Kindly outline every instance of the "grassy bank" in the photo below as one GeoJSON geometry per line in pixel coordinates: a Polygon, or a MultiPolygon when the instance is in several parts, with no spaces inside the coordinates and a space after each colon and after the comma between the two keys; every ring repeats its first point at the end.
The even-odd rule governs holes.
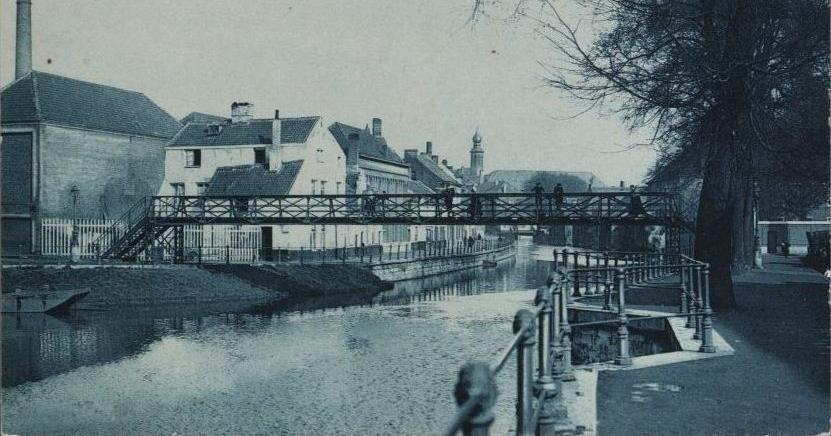
{"type": "Polygon", "coordinates": [[[352,293],[364,293],[379,292],[393,288],[392,283],[381,280],[367,269],[348,265],[272,265],[260,266],[236,265],[209,265],[204,268],[217,274],[242,280],[251,285],[264,288],[287,295],[293,298],[329,296],[352,293]]]}
{"type": "Polygon", "coordinates": [[[63,289],[89,288],[90,292],[84,299],[75,305],[75,309],[112,309],[126,307],[147,307],[178,304],[201,304],[249,302],[253,304],[264,304],[274,302],[288,297],[299,298],[343,294],[351,292],[378,292],[389,288],[390,284],[379,279],[366,270],[357,267],[337,265],[329,266],[296,265],[288,266],[213,265],[200,267],[186,266],[139,268],[100,267],[96,268],[33,268],[17,269],[7,268],[2,271],[2,292],[12,292],[17,288],[25,290],[37,290],[47,284],[54,288],[63,289]]]}

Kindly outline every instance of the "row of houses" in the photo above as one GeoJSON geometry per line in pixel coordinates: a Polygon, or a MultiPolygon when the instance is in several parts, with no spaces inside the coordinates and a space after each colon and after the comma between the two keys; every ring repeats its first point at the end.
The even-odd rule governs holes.
{"type": "MultiPolygon", "coordinates": [[[[319,115],[282,117],[276,109],[272,118],[256,118],[252,103],[232,103],[228,117],[194,112],[178,121],[142,93],[31,70],[2,89],[2,157],[2,243],[4,254],[41,252],[42,222],[56,218],[115,220],[136,201],[150,195],[214,195],[263,196],[309,194],[398,193],[432,193],[451,185],[461,192],[475,185],[458,178],[446,162],[440,162],[429,141],[423,152],[407,149],[403,158],[386,142],[379,117],[363,128],[337,121],[328,121],[319,115]]],[[[350,226],[263,226],[261,246],[277,248],[323,248],[431,240],[454,240],[484,232],[482,228],[469,226],[358,225],[350,226]]],[[[477,130],[471,152],[473,166],[481,174],[482,157],[481,136],[477,130]]]]}

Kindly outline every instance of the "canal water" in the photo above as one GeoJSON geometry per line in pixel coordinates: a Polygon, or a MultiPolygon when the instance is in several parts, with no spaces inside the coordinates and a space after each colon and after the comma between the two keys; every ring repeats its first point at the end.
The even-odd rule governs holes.
{"type": "MultiPolygon", "coordinates": [[[[511,338],[511,321],[516,310],[529,306],[544,269],[528,255],[532,247],[528,239],[520,239],[516,258],[491,269],[480,269],[397,284],[394,290],[378,294],[301,301],[224,313],[210,307],[187,307],[125,312],[77,312],[57,318],[49,316],[3,317],[2,345],[3,423],[5,432],[21,434],[209,434],[420,434],[441,432],[457,410],[451,393],[459,366],[471,359],[490,361],[511,338]]],[[[496,434],[510,430],[513,421],[514,367],[511,361],[499,377],[496,434]]]]}

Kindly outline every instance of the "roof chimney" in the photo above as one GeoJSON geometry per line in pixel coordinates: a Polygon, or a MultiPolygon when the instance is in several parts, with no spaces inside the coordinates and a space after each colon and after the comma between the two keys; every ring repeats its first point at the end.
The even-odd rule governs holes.
{"type": "Polygon", "coordinates": [[[442,159],[442,165],[447,166],[448,166],[448,162],[447,159],[442,159]]]}
{"type": "Polygon", "coordinates": [[[382,136],[382,120],[379,118],[373,118],[372,121],[372,135],[378,137],[382,136]]]}
{"type": "MultiPolygon", "coordinates": [[[[272,171],[279,171],[282,166],[283,160],[281,142],[282,122],[279,116],[279,110],[275,110],[275,115],[272,121],[272,136],[271,145],[268,146],[268,168],[272,171]]],[[[233,114],[234,107],[232,104],[232,116],[233,114]]]]}
{"type": "Polygon", "coordinates": [[[404,156],[405,160],[414,159],[418,154],[418,150],[416,149],[405,149],[404,152],[404,156]]]}
{"type": "Polygon", "coordinates": [[[31,0],[17,0],[16,35],[15,79],[19,79],[32,71],[31,23],[31,0]]]}
{"type": "Polygon", "coordinates": [[[359,135],[356,131],[348,135],[348,145],[347,149],[346,162],[347,170],[353,172],[357,173],[359,170],[359,154],[360,148],[359,139],[359,135]]]}
{"type": "Polygon", "coordinates": [[[432,143],[431,141],[427,141],[425,151],[428,156],[432,156],[432,143]]]}
{"type": "MultiPolygon", "coordinates": [[[[231,117],[232,123],[244,122],[252,120],[253,115],[253,104],[245,102],[233,102],[231,106],[231,117]]],[[[276,112],[275,115],[279,115],[276,112]]]]}

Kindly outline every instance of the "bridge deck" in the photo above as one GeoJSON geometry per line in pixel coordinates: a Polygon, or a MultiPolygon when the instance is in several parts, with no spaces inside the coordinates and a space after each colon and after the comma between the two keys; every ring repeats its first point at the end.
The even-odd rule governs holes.
{"type": "Polygon", "coordinates": [[[571,193],[564,195],[560,201],[551,194],[538,195],[526,193],[492,194],[458,194],[451,197],[439,194],[317,195],[300,196],[252,197],[157,196],[152,199],[147,217],[155,224],[168,225],[199,224],[441,224],[450,225],[471,224],[536,225],[557,224],[625,224],[677,226],[681,224],[674,194],[661,192],[641,193],[599,192],[595,193],[571,193]]]}

